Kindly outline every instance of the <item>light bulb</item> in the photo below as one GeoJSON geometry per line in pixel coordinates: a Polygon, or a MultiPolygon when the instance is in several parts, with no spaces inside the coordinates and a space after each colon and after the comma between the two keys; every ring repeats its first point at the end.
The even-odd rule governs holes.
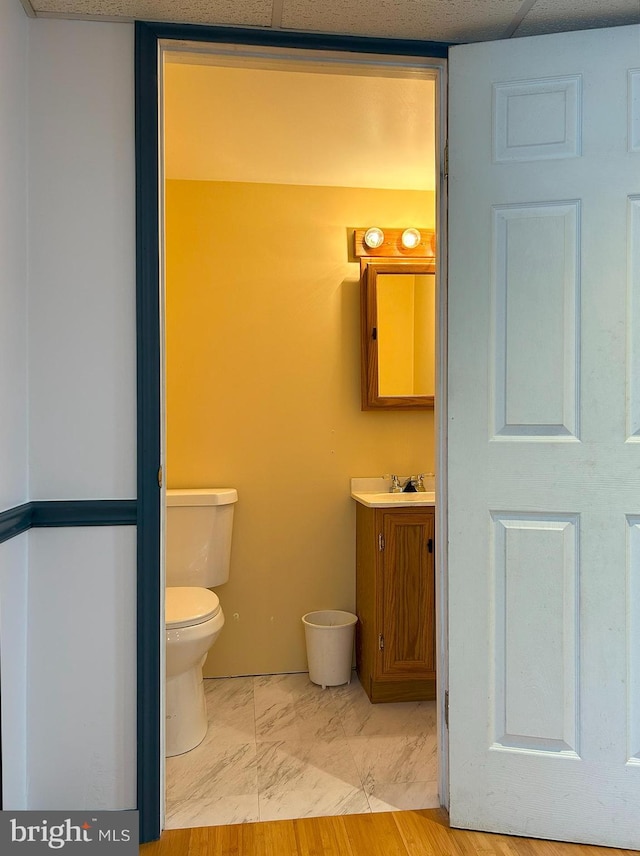
{"type": "Polygon", "coordinates": [[[364,237],[364,242],[366,246],[372,249],[375,249],[381,246],[384,240],[384,232],[379,227],[373,227],[366,230],[364,237]]]}
{"type": "Polygon", "coordinates": [[[414,228],[408,228],[402,233],[401,240],[402,245],[407,249],[415,249],[421,241],[421,235],[418,229],[414,228]]]}

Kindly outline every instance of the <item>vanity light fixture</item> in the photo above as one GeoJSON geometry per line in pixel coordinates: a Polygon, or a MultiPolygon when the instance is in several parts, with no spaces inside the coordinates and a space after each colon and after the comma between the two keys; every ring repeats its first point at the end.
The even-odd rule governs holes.
{"type": "Polygon", "coordinates": [[[421,234],[419,230],[415,228],[408,228],[403,231],[401,238],[402,246],[407,249],[415,249],[421,241],[421,234]]]}
{"type": "Polygon", "coordinates": [[[381,246],[384,241],[384,232],[379,227],[372,227],[367,229],[364,235],[364,244],[371,249],[375,249],[381,246]]]}
{"type": "Polygon", "coordinates": [[[426,227],[404,226],[395,227],[389,226],[363,226],[347,230],[350,241],[349,256],[359,259],[363,265],[367,259],[393,258],[406,260],[423,259],[429,260],[435,264],[435,231],[426,227]]]}

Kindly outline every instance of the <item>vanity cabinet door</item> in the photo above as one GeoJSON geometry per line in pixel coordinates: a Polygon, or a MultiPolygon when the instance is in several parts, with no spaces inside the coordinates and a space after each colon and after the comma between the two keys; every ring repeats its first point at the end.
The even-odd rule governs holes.
{"type": "Polygon", "coordinates": [[[416,701],[435,698],[435,576],[434,553],[434,509],[429,507],[391,509],[366,507],[357,503],[356,514],[356,611],[359,619],[356,629],[356,665],[361,684],[372,702],[416,701]]]}
{"type": "Polygon", "coordinates": [[[382,638],[377,678],[414,678],[426,680],[435,678],[435,620],[434,525],[434,515],[432,510],[380,511],[384,548],[381,552],[379,599],[379,616],[382,638]]]}

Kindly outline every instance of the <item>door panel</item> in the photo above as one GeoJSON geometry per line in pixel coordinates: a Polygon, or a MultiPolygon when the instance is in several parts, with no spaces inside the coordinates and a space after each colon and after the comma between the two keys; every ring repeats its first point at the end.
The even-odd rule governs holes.
{"type": "Polygon", "coordinates": [[[494,437],[575,437],[578,431],[579,389],[577,374],[578,360],[580,295],[578,253],[580,202],[499,206],[493,208],[494,326],[491,336],[494,407],[494,437]]]}
{"type": "Polygon", "coordinates": [[[640,849],[640,653],[640,344],[640,143],[640,27],[622,27],[456,47],[450,57],[449,190],[448,484],[449,502],[450,813],[452,825],[525,835],[640,849]]]}
{"type": "Polygon", "coordinates": [[[492,746],[507,747],[577,754],[577,746],[578,626],[578,549],[579,519],[574,515],[512,514],[492,514],[493,555],[490,560],[492,564],[495,609],[491,658],[495,665],[492,746]]]}

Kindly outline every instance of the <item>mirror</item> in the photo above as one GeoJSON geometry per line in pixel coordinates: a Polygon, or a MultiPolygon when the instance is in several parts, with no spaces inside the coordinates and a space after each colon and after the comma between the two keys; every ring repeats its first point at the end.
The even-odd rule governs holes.
{"type": "Polygon", "coordinates": [[[399,259],[379,260],[363,260],[361,281],[362,389],[362,409],[433,409],[435,394],[435,260],[406,261],[399,259]]]}

